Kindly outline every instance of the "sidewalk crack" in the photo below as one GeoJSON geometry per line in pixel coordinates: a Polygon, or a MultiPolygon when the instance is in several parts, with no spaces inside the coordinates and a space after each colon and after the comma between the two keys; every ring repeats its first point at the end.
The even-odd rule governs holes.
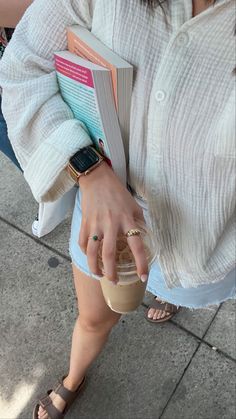
{"type": "Polygon", "coordinates": [[[19,227],[15,225],[7,220],[0,216],[0,221],[1,221],[6,224],[10,227],[16,230],[28,238],[32,240],[39,245],[42,246],[50,251],[55,254],[59,256],[63,259],[69,262],[71,262],[71,258],[63,253],[54,248],[47,244],[43,242],[38,238],[37,238],[26,232],[19,227]]]}
{"type": "MultiPolygon", "coordinates": [[[[220,305],[216,311],[207,328],[202,338],[203,339],[197,338],[198,342],[198,344],[189,361],[184,369],[184,370],[174,389],[171,394],[166,403],[162,411],[162,412],[158,418],[158,419],[162,419],[163,416],[170,402],[178,388],[186,372],[191,364],[192,361],[199,349],[203,341],[203,343],[205,343],[203,340],[210,327],[214,320],[220,309],[221,305],[220,305]]],[[[172,325],[174,322],[171,321],[172,325]]],[[[193,335],[192,333],[189,334],[193,335]]]]}

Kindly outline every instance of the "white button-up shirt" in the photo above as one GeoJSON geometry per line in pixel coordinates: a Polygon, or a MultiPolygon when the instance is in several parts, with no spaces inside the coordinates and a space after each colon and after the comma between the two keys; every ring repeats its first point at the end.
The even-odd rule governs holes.
{"type": "Polygon", "coordinates": [[[82,125],[73,119],[72,114],[59,95],[53,63],[53,51],[66,48],[66,27],[73,24],[82,24],[88,27],[99,39],[132,64],[135,70],[131,112],[129,151],[129,181],[132,188],[148,202],[151,222],[159,252],[159,261],[169,286],[182,286],[187,287],[222,280],[235,265],[235,232],[233,218],[235,207],[235,76],[233,72],[235,65],[235,0],[221,0],[192,19],[192,0],[172,0],[169,7],[164,3],[165,15],[160,7],[153,13],[137,0],[50,0],[37,0],[29,9],[19,25],[0,65],[0,82],[3,86],[3,110],[8,123],[10,139],[36,199],[45,201],[57,198],[71,187],[71,181],[64,169],[70,156],[90,140],[82,125]]]}

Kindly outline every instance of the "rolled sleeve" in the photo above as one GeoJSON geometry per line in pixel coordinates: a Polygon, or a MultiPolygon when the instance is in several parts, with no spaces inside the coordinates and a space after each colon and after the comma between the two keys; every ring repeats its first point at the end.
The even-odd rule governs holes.
{"type": "Polygon", "coordinates": [[[65,169],[70,157],[81,147],[92,143],[84,124],[74,118],[73,114],[60,95],[54,64],[54,51],[67,49],[66,28],[73,24],[80,24],[90,29],[91,25],[94,0],[50,0],[37,0],[28,9],[17,28],[0,64],[0,84],[3,88],[2,101],[3,113],[8,125],[8,134],[13,148],[23,170],[26,179],[37,201],[53,201],[61,196],[72,187],[73,183],[65,169]]]}

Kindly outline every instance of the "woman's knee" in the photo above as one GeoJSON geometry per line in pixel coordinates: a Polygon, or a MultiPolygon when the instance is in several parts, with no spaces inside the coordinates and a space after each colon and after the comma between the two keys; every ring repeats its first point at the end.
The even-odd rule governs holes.
{"type": "Polygon", "coordinates": [[[95,333],[105,333],[103,334],[109,333],[114,326],[119,322],[120,317],[121,316],[116,313],[111,313],[111,315],[106,318],[99,318],[99,314],[96,318],[96,316],[92,317],[92,316],[79,315],[79,322],[82,329],[88,332],[95,333]]]}

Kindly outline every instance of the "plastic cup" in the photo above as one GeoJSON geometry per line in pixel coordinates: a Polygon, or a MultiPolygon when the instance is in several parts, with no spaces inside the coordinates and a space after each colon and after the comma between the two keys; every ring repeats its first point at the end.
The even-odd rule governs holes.
{"type": "MultiPolygon", "coordinates": [[[[126,314],[133,311],[139,307],[143,300],[147,284],[147,282],[142,282],[137,273],[136,266],[133,255],[129,247],[128,242],[134,239],[134,237],[130,237],[127,242],[127,236],[118,236],[117,241],[116,266],[118,281],[116,285],[111,281],[107,279],[105,273],[101,279],[101,285],[104,298],[108,306],[115,312],[122,314],[126,314]]],[[[143,242],[147,259],[148,267],[150,268],[156,257],[155,246],[153,240],[153,236],[144,224],[136,226],[141,232],[140,236],[143,242]]],[[[101,250],[100,248],[99,257],[99,265],[103,273],[104,272],[101,256],[101,250]]]]}

